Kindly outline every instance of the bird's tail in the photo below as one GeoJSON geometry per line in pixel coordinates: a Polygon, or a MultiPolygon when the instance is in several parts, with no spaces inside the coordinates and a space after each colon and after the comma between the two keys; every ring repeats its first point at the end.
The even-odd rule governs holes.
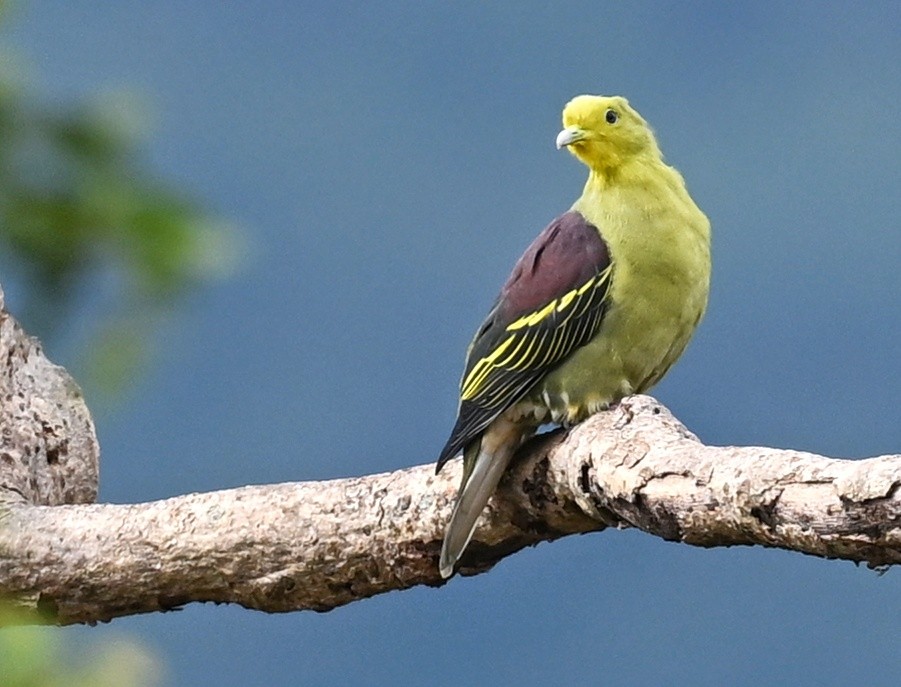
{"type": "Polygon", "coordinates": [[[518,443],[514,442],[494,446],[492,451],[482,439],[474,442],[465,450],[464,461],[465,466],[463,482],[445,533],[439,564],[439,572],[444,579],[452,577],[455,566],[471,540],[478,519],[496,488],[502,475],[516,450],[518,443]],[[473,461],[470,452],[477,453],[473,461]]]}

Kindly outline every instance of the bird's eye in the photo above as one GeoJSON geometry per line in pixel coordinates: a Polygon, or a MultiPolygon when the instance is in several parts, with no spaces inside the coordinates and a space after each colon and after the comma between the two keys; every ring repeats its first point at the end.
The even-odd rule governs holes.
{"type": "Polygon", "coordinates": [[[611,109],[607,109],[605,116],[605,119],[608,124],[615,124],[618,120],[618,116],[617,112],[611,109]]]}

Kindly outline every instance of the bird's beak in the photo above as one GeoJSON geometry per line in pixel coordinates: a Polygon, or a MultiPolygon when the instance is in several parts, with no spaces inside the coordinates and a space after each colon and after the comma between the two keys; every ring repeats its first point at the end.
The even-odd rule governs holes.
{"type": "Polygon", "coordinates": [[[585,138],[585,131],[578,127],[572,126],[564,129],[556,136],[556,146],[558,150],[565,146],[568,146],[585,138]]]}

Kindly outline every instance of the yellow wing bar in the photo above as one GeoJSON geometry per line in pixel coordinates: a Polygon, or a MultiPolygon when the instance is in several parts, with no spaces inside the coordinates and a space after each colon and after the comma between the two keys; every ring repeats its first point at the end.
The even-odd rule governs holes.
{"type": "Polygon", "coordinates": [[[577,296],[582,295],[590,289],[601,278],[606,278],[607,271],[592,278],[578,289],[574,289],[565,294],[561,297],[553,300],[540,310],[531,313],[518,319],[506,327],[506,331],[514,331],[529,326],[534,326],[555,312],[560,312],[566,309],[573,301],[577,296]]]}
{"type": "Polygon", "coordinates": [[[475,402],[484,407],[492,407],[503,405],[510,400],[508,394],[520,392],[523,374],[531,376],[559,362],[590,339],[601,319],[610,273],[609,266],[584,284],[551,301],[539,309],[520,317],[505,328],[509,334],[487,355],[476,362],[461,384],[461,400],[475,402]]]}

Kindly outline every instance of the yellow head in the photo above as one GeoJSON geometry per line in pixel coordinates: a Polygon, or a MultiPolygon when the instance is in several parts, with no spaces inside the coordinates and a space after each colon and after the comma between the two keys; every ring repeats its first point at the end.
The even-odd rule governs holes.
{"type": "Polygon", "coordinates": [[[659,160],[660,154],[653,133],[643,118],[631,107],[626,99],[618,96],[581,95],[574,98],[565,106],[562,116],[564,129],[557,135],[556,143],[558,148],[565,147],[594,171],[608,173],[614,171],[630,159],[647,155],[659,160]]]}

